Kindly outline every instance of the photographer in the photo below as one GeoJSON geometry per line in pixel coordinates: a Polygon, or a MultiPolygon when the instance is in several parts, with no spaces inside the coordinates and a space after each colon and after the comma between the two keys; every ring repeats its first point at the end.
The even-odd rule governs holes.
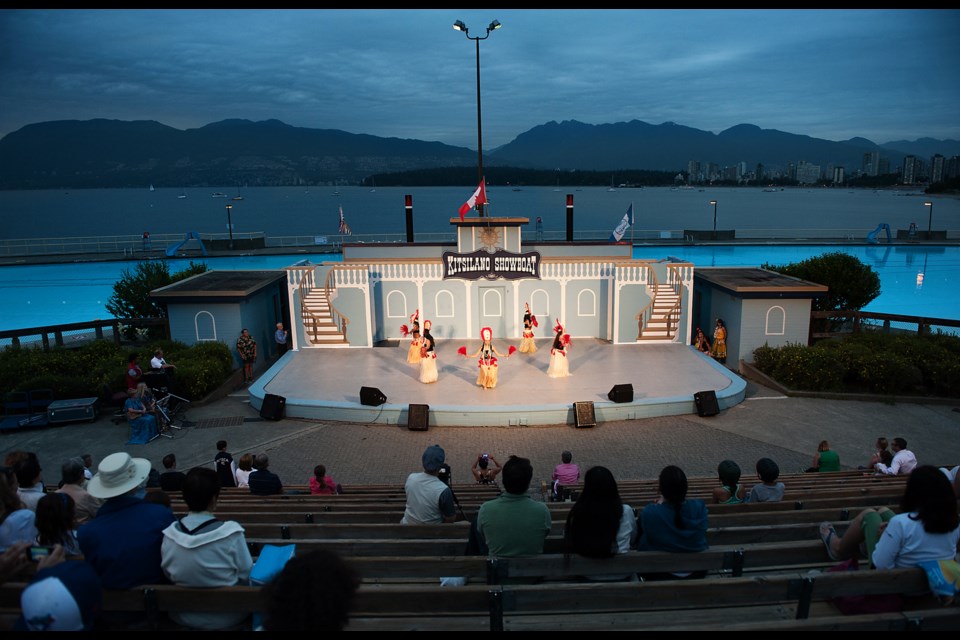
{"type": "Polygon", "coordinates": [[[472,472],[475,479],[478,484],[492,484],[496,482],[496,477],[502,469],[500,465],[493,456],[485,453],[480,453],[477,457],[472,466],[472,472]],[[493,465],[491,469],[490,462],[493,465]]]}
{"type": "Polygon", "coordinates": [[[449,479],[449,467],[444,468],[445,452],[439,445],[432,445],[425,450],[422,456],[423,472],[410,473],[405,483],[406,503],[402,524],[450,523],[457,521],[456,506],[452,490],[448,485],[449,479]],[[440,473],[442,467],[446,471],[445,478],[441,479],[440,473]]]}

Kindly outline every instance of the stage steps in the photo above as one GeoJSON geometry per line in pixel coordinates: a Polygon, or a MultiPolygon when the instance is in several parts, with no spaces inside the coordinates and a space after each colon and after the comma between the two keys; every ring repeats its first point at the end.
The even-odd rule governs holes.
{"type": "Polygon", "coordinates": [[[670,315],[675,308],[680,298],[671,285],[657,284],[654,291],[654,297],[652,313],[649,321],[643,329],[641,334],[636,341],[645,343],[654,342],[671,342],[676,334],[679,313],[671,322],[670,315]]]}
{"type": "Polygon", "coordinates": [[[324,288],[313,288],[306,296],[302,302],[302,316],[305,334],[311,344],[321,346],[344,346],[348,344],[344,335],[334,321],[326,291],[324,288]]]}

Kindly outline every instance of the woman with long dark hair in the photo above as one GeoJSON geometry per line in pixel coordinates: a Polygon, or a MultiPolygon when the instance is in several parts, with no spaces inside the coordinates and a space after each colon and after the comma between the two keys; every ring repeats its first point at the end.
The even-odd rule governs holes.
{"type": "Polygon", "coordinates": [[[900,513],[896,515],[888,508],[866,509],[855,518],[841,538],[830,522],[820,523],[820,534],[830,556],[833,560],[844,560],[858,556],[861,542],[865,544],[868,558],[876,569],[887,569],[918,566],[921,561],[952,559],[957,552],[960,541],[960,516],[957,509],[957,497],[947,476],[931,464],[915,468],[910,475],[900,505],[900,513]]]}
{"type": "Polygon", "coordinates": [[[38,501],[36,510],[35,523],[38,533],[36,541],[39,545],[53,546],[59,544],[63,546],[66,555],[71,556],[82,555],[76,538],[75,521],[75,503],[72,497],[65,493],[56,492],[46,494],[38,501]]]}
{"type": "Polygon", "coordinates": [[[610,470],[602,466],[593,466],[586,472],[582,491],[567,516],[564,534],[564,544],[566,552],[593,558],[605,558],[629,551],[636,538],[636,518],[632,508],[622,502],[616,481],[610,470]]]}
{"type": "MultiPolygon", "coordinates": [[[[648,505],[642,510],[638,519],[639,539],[637,547],[640,550],[650,550],[674,552],[698,552],[708,549],[706,533],[708,522],[708,512],[704,501],[699,499],[687,499],[688,481],[682,469],[671,464],[662,470],[659,477],[659,486],[660,496],[656,502],[648,505]]],[[[641,578],[648,580],[703,577],[706,572],[687,573],[643,574],[641,578]]]]}

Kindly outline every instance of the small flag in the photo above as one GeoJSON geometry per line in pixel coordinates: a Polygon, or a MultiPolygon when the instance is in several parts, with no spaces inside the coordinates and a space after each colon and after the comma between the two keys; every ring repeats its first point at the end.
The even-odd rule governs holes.
{"type": "Polygon", "coordinates": [[[459,214],[462,222],[463,221],[466,213],[472,208],[478,205],[486,204],[487,200],[485,192],[485,180],[482,179],[480,184],[477,189],[473,194],[459,209],[459,214]]]}
{"type": "Polygon", "coordinates": [[[619,242],[627,229],[634,224],[633,203],[631,203],[626,213],[615,229],[613,231],[609,239],[610,242],[619,242]]]}
{"type": "Polygon", "coordinates": [[[342,235],[352,235],[352,232],[345,220],[341,205],[339,209],[339,233],[342,235]]]}

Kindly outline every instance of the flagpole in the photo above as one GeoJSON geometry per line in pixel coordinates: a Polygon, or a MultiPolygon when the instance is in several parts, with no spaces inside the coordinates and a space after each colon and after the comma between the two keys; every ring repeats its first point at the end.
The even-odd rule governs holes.
{"type": "Polygon", "coordinates": [[[635,216],[635,211],[633,207],[633,203],[632,201],[630,206],[632,214],[631,227],[631,259],[633,255],[634,238],[635,216]]]}

